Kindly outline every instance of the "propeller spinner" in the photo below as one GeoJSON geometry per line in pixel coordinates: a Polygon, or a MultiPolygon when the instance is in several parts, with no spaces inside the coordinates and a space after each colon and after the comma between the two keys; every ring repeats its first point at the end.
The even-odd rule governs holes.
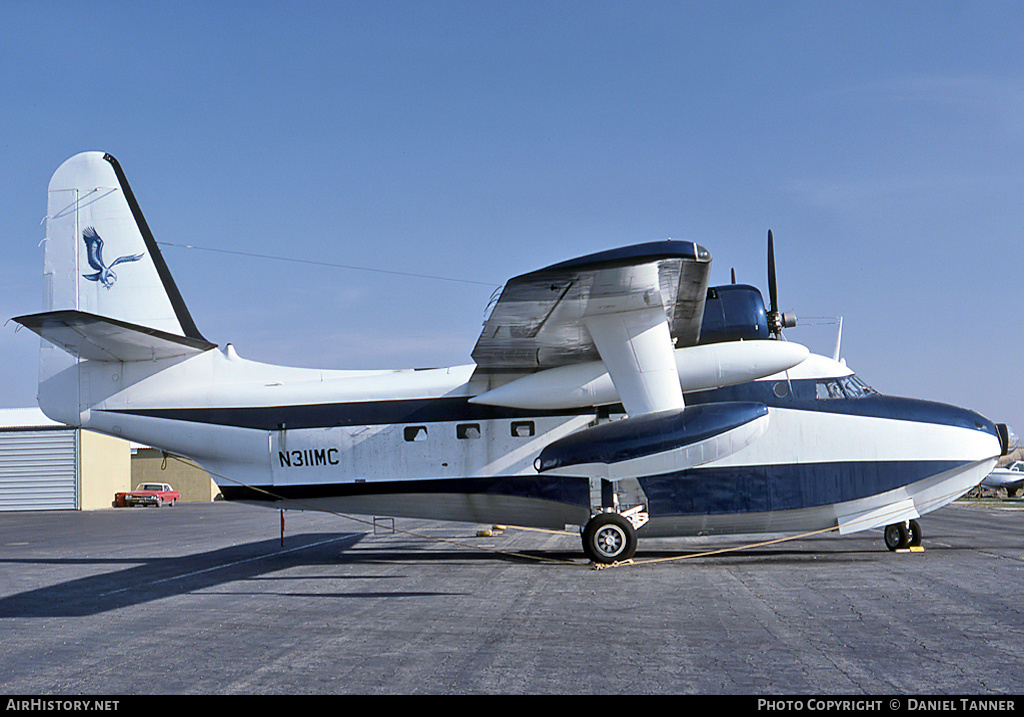
{"type": "Polygon", "coordinates": [[[780,312],[778,305],[773,235],[771,230],[768,230],[768,284],[770,304],[770,309],[767,317],[769,330],[776,338],[780,338],[784,328],[793,328],[797,322],[797,316],[791,312],[780,312]]]}

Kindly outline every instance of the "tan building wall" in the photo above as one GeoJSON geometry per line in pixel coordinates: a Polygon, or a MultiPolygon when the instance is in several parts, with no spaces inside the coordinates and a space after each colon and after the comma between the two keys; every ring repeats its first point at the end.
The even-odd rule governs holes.
{"type": "Polygon", "coordinates": [[[79,508],[85,511],[114,506],[114,493],[128,490],[131,477],[131,456],[129,443],[124,440],[85,430],[79,430],[79,487],[80,493],[79,508]]]}
{"type": "Polygon", "coordinates": [[[152,482],[167,483],[181,494],[180,502],[209,502],[215,500],[219,494],[219,489],[209,475],[197,465],[187,459],[164,455],[160,450],[151,448],[138,448],[131,458],[131,483],[132,489],[142,482],[152,482]]]}

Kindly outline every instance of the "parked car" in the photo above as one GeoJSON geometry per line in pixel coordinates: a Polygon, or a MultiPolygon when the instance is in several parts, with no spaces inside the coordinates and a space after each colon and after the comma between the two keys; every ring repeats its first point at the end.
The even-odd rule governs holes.
{"type": "Polygon", "coordinates": [[[134,491],[115,493],[115,505],[119,506],[132,507],[139,505],[160,507],[164,505],[173,506],[180,497],[180,493],[172,488],[169,484],[161,483],[140,483],[134,491]]]}

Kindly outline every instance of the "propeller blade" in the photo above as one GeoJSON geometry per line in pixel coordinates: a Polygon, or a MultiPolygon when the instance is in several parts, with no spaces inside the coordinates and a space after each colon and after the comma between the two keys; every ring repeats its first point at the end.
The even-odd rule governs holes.
{"type": "Polygon", "coordinates": [[[768,230],[768,274],[770,305],[768,316],[769,331],[777,337],[781,339],[783,329],[795,326],[797,321],[796,316],[789,312],[783,313],[779,309],[777,290],[773,235],[771,230],[768,230]]]}

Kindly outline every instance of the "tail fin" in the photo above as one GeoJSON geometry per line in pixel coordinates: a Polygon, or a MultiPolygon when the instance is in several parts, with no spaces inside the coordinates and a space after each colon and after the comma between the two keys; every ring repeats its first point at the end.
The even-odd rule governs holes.
{"type": "Polygon", "coordinates": [[[47,233],[44,261],[44,312],[14,319],[46,339],[40,352],[39,405],[49,417],[76,426],[95,399],[80,361],[122,362],[161,359],[198,353],[216,347],[200,334],[181,297],[118,162],[108,154],[88,151],[68,159],[55,171],[48,188],[47,233]]]}
{"type": "Polygon", "coordinates": [[[86,152],[68,159],[56,170],[49,184],[44,275],[44,312],[15,319],[59,347],[79,358],[122,361],[149,360],[204,350],[214,347],[199,332],[173,280],[118,161],[108,153],[86,152]]]}

